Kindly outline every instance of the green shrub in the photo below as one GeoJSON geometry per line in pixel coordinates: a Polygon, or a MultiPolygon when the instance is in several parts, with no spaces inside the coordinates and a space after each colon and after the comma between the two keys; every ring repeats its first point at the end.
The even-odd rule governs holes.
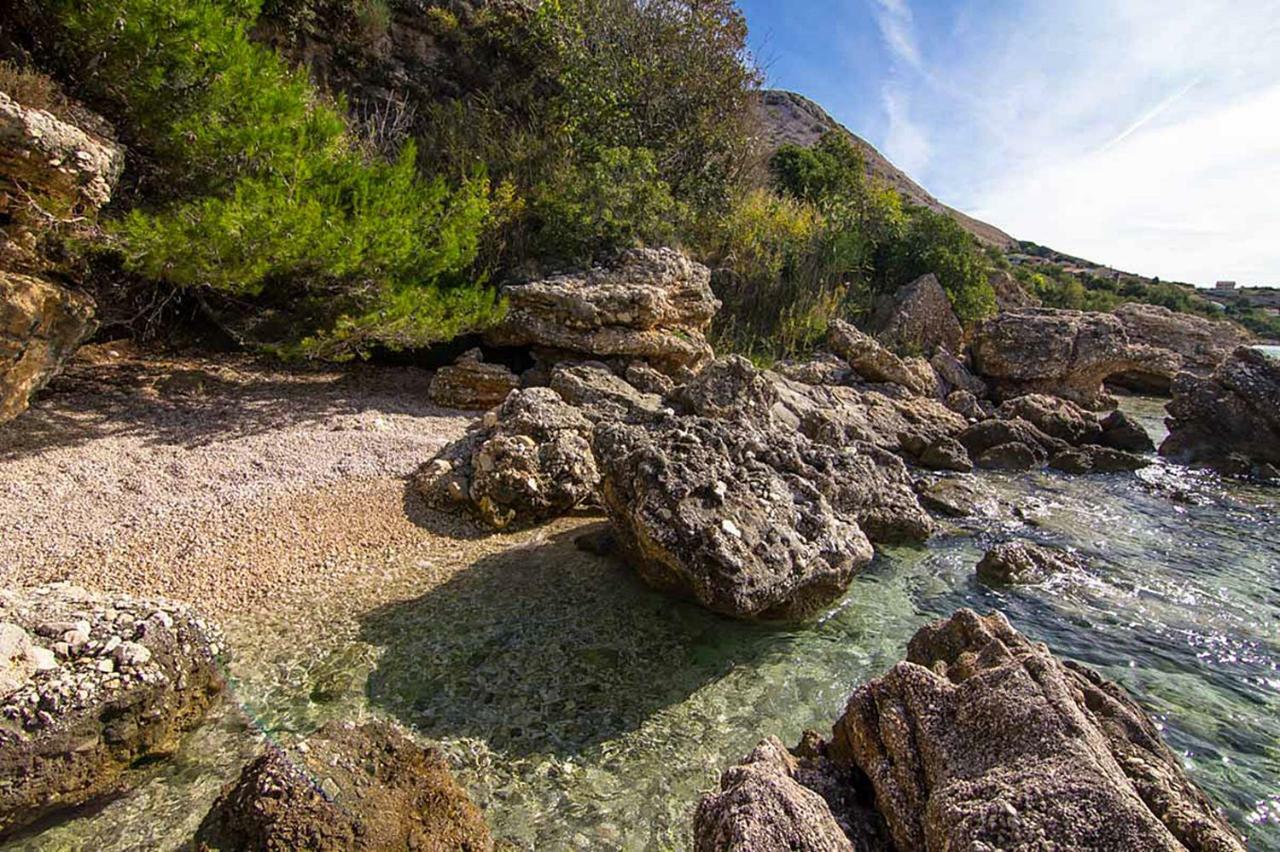
{"type": "Polygon", "coordinates": [[[813,202],[818,202],[838,196],[855,196],[863,194],[867,183],[865,158],[844,133],[830,130],[811,148],[790,144],[781,146],[771,159],[769,165],[774,184],[779,190],[794,197],[813,202]]]}
{"type": "Polygon", "coordinates": [[[392,163],[368,157],[350,132],[340,109],[321,100],[300,73],[289,69],[273,51],[248,41],[247,30],[257,12],[257,0],[65,0],[56,4],[69,47],[98,64],[89,88],[126,120],[136,142],[153,158],[169,188],[161,204],[134,211],[115,228],[116,243],[128,270],[169,285],[251,297],[287,292],[313,326],[279,342],[282,350],[341,357],[380,345],[409,346],[440,340],[492,320],[498,310],[491,293],[461,275],[473,260],[488,214],[486,181],[474,176],[453,191],[443,182],[418,176],[412,144],[392,163]]]}
{"type": "Polygon", "coordinates": [[[971,323],[994,313],[996,309],[995,295],[989,280],[989,265],[973,237],[948,215],[913,205],[909,210],[905,226],[898,237],[888,246],[885,279],[890,288],[896,288],[930,272],[934,273],[949,297],[958,317],[965,323],[971,323]]]}

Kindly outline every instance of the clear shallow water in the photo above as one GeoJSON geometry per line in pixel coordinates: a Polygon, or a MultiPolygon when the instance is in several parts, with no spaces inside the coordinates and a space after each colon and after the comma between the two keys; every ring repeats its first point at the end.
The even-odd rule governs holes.
{"type": "Polygon", "coordinates": [[[1276,358],[1280,359],[1280,345],[1259,345],[1261,346],[1254,347],[1263,352],[1272,358],[1276,358]]]}
{"type": "MultiPolygon", "coordinates": [[[[35,849],[177,848],[190,835],[217,790],[252,750],[255,729],[285,741],[331,719],[387,715],[446,748],[498,836],[528,849],[659,849],[688,847],[692,806],[723,770],[769,733],[794,742],[806,726],[826,730],[855,685],[888,669],[919,625],[963,606],[1004,610],[1018,628],[1125,685],[1154,714],[1194,778],[1224,807],[1255,849],[1280,850],[1280,493],[1234,485],[1160,464],[1136,477],[993,476],[984,478],[993,493],[1022,514],[937,538],[926,548],[883,552],[835,607],[815,623],[789,629],[736,623],[649,592],[619,565],[576,552],[568,535],[484,559],[436,588],[424,589],[412,573],[378,579],[382,600],[398,601],[347,617],[303,619],[283,614],[273,621],[228,625],[239,655],[231,670],[244,714],[229,712],[194,736],[177,762],[164,767],[136,792],[98,813],[15,845],[35,849]],[[1088,575],[1006,592],[989,590],[974,581],[973,568],[986,546],[1013,535],[1078,548],[1090,561],[1088,575]]],[[[1125,405],[1158,427],[1160,404],[1130,399],[1125,405]]]]}

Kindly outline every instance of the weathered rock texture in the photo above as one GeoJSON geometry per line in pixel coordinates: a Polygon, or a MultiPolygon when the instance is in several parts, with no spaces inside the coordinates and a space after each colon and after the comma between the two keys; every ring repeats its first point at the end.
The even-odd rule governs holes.
{"type": "Polygon", "coordinates": [[[509,309],[505,321],[487,335],[496,345],[533,347],[549,360],[636,359],[668,374],[699,366],[713,357],[703,334],[720,305],[711,291],[709,270],[672,249],[641,249],[623,252],[612,266],[505,288],[509,309]]]}
{"type": "Polygon", "coordinates": [[[830,325],[827,344],[835,354],[845,359],[856,374],[866,382],[896,384],[915,394],[924,394],[930,390],[902,359],[875,340],[843,320],[834,320],[830,325]]]}
{"type": "MultiPolygon", "coordinates": [[[[1208,376],[1240,346],[1252,340],[1249,332],[1235,323],[1175,312],[1165,307],[1128,302],[1113,312],[1121,321],[1132,343],[1170,350],[1180,355],[1179,369],[1202,376],[1208,376]]],[[[1116,377],[1121,384],[1136,383],[1139,389],[1169,390],[1178,370],[1155,373],[1137,372],[1116,377]]]]}
{"type": "Polygon", "coordinates": [[[705,796],[699,804],[694,819],[696,852],[763,852],[789,850],[797,852],[855,852],[856,848],[821,795],[797,780],[802,773],[800,762],[774,737],[763,742],[739,765],[725,771],[720,780],[721,792],[705,796]]]}
{"type": "Polygon", "coordinates": [[[510,393],[520,385],[519,378],[504,365],[485,363],[479,350],[473,350],[460,357],[453,365],[439,369],[433,378],[429,387],[429,394],[432,401],[444,407],[466,410],[487,410],[502,404],[510,393]]]}
{"type": "Polygon", "coordinates": [[[855,692],[835,728],[829,750],[834,762],[862,771],[874,786],[877,808],[887,822],[897,849],[927,850],[1045,848],[1108,850],[1242,850],[1244,845],[1205,796],[1187,779],[1180,760],[1165,746],[1156,727],[1123,690],[1080,665],[1060,662],[1044,647],[1024,639],[999,613],[984,618],[966,610],[922,629],[910,642],[907,660],[855,692]]]}
{"type": "Polygon", "coordinates": [[[983,582],[994,585],[1030,584],[1043,582],[1053,576],[1077,571],[1082,567],[1080,561],[1072,554],[1022,541],[1013,541],[1000,544],[988,551],[976,567],[976,573],[983,582]]]}
{"type": "Polygon", "coordinates": [[[1010,272],[1003,270],[994,270],[989,277],[989,281],[994,291],[998,308],[1003,311],[1040,307],[1042,303],[1038,298],[1028,293],[1010,272]]]}
{"type": "Polygon", "coordinates": [[[286,751],[274,745],[244,769],[239,779],[225,789],[200,827],[198,842],[203,850],[259,850],[281,852],[302,849],[330,852],[358,850],[431,850],[435,852],[486,852],[495,848],[481,812],[452,777],[446,760],[438,751],[422,749],[388,723],[371,723],[359,727],[333,722],[306,740],[306,749],[286,751]]]}
{"type": "Polygon", "coordinates": [[[978,325],[971,348],[975,371],[985,379],[999,400],[1029,393],[1042,393],[1066,398],[1088,408],[1113,407],[1114,401],[1105,394],[1102,383],[1111,376],[1127,372],[1166,373],[1177,370],[1181,358],[1172,351],[1132,343],[1119,318],[1110,314],[1050,309],[1027,309],[1005,312],[978,325]]]}
{"type": "Polygon", "coordinates": [[[874,323],[878,338],[888,345],[901,351],[918,352],[931,355],[940,347],[955,352],[960,350],[963,338],[963,330],[945,291],[934,274],[930,273],[899,289],[877,314],[874,323]]]}
{"type": "Polygon", "coordinates": [[[593,421],[550,388],[535,387],[512,392],[500,408],[492,411],[462,439],[444,449],[414,475],[413,485],[429,504],[438,508],[465,506],[474,510],[484,522],[497,529],[540,523],[559,517],[593,498],[600,478],[590,444],[593,421]]]}
{"type": "Polygon", "coordinates": [[[1241,347],[1208,378],[1200,378],[1191,373],[1180,374],[1173,385],[1173,398],[1168,406],[1170,434],[1160,448],[1160,454],[1188,463],[1209,466],[1228,474],[1254,474],[1267,478],[1280,477],[1280,361],[1251,348],[1241,347]]]}
{"type": "MultiPolygon", "coordinates": [[[[183,604],[95,594],[63,583],[24,591],[0,590],[0,650],[7,642],[9,661],[0,700],[0,837],[60,810],[73,808],[114,793],[130,785],[129,768],[137,762],[174,752],[183,733],[197,724],[224,685],[216,661],[218,635],[183,604]],[[18,647],[30,665],[15,669],[11,662],[18,647]]],[[[7,665],[0,652],[0,669],[7,665]]]]}
{"type": "Polygon", "coordinates": [[[835,508],[816,486],[798,436],[765,434],[746,422],[683,417],[648,426],[603,423],[596,430],[593,445],[601,466],[604,502],[625,556],[645,581],[663,591],[692,598],[713,611],[737,617],[772,619],[801,618],[842,595],[857,568],[870,560],[873,548],[855,520],[835,508]]]}
{"type": "Polygon", "coordinates": [[[93,319],[94,309],[92,300],[37,277],[0,270],[0,424],[25,411],[32,395],[46,384],[94,327],[93,319]]]}

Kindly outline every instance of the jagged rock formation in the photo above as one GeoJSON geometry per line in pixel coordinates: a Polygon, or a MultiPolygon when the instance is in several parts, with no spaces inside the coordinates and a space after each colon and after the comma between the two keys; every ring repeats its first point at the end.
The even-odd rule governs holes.
{"type": "Polygon", "coordinates": [[[0,784],[0,837],[49,815],[119,792],[130,784],[129,768],[138,762],[173,753],[183,733],[198,724],[224,684],[215,659],[220,650],[217,633],[187,607],[174,603],[95,594],[64,583],[32,589],[0,591],[0,784]]]}
{"type": "Polygon", "coordinates": [[[389,724],[379,722],[359,726],[331,723],[307,739],[305,749],[285,750],[273,745],[244,769],[238,780],[225,789],[203,822],[197,839],[202,850],[316,850],[320,852],[405,849],[486,852],[495,848],[482,813],[452,776],[446,760],[438,751],[423,749],[389,724]]]}
{"type": "Polygon", "coordinates": [[[1028,293],[1017,279],[1009,271],[997,269],[992,271],[989,276],[989,281],[994,291],[998,309],[1004,311],[1040,307],[1042,303],[1040,299],[1028,293]]]}
{"type": "Polygon", "coordinates": [[[939,348],[930,360],[930,364],[934,372],[944,385],[941,395],[944,399],[956,391],[962,391],[970,394],[976,398],[984,398],[988,392],[987,385],[971,373],[967,365],[945,348],[939,348]]]}
{"type": "MultiPolygon", "coordinates": [[[[54,226],[88,218],[108,201],[124,166],[124,149],[102,135],[71,125],[47,112],[25,107],[0,91],[0,424],[24,412],[32,395],[50,379],[93,328],[94,303],[86,296],[72,292],[41,276],[47,266],[40,247],[40,237],[54,226]]],[[[86,112],[86,121],[98,126],[106,124],[86,112]]]]}
{"type": "Polygon", "coordinates": [[[1079,570],[1082,564],[1072,554],[1022,541],[1013,541],[1000,544],[988,551],[976,567],[977,576],[988,585],[1032,584],[1042,582],[1053,576],[1079,570]]]}
{"type": "Polygon", "coordinates": [[[868,175],[896,190],[911,202],[950,216],[963,228],[983,243],[1009,249],[1017,244],[1014,239],[996,227],[973,218],[942,203],[890,162],[874,147],[841,125],[816,103],[800,94],[777,90],[764,90],[759,95],[758,117],[764,141],[772,151],[785,144],[793,144],[808,147],[816,143],[825,133],[833,131],[844,134],[862,153],[866,161],[868,175]]]}
{"type": "Polygon", "coordinates": [[[93,329],[94,306],[91,299],[58,286],[42,278],[0,270],[0,423],[4,423],[25,411],[33,394],[45,385],[93,329]]]}
{"type": "Polygon", "coordinates": [[[1089,408],[1114,407],[1114,401],[1105,394],[1102,382],[1114,375],[1133,372],[1164,373],[1177,369],[1180,358],[1172,351],[1131,343],[1120,319],[1110,314],[1041,308],[1003,312],[977,326],[971,348],[975,371],[986,380],[998,400],[1029,393],[1042,393],[1062,397],[1089,408]]]}
{"type": "Polygon", "coordinates": [[[428,391],[432,401],[444,407],[466,410],[488,410],[501,404],[520,384],[519,377],[504,365],[485,363],[479,349],[467,352],[452,365],[438,370],[433,378],[428,391]]]}
{"type": "MultiPolygon", "coordinates": [[[[737,617],[769,619],[799,619],[844,593],[855,571],[872,558],[871,544],[856,522],[828,500],[814,481],[815,467],[806,456],[816,449],[800,436],[764,433],[748,422],[683,416],[649,426],[602,424],[594,435],[593,448],[601,467],[603,500],[624,555],[646,582],[664,592],[691,597],[710,610],[737,617]]],[[[835,451],[814,460],[818,464],[837,463],[835,451]]]]}
{"type": "Polygon", "coordinates": [[[1207,379],[1188,373],[1180,374],[1173,384],[1173,400],[1168,404],[1170,434],[1160,448],[1160,454],[1186,463],[1208,466],[1227,474],[1239,475],[1252,474],[1269,479],[1280,478],[1280,361],[1249,347],[1240,347],[1207,379]]]}
{"type": "Polygon", "coordinates": [[[953,309],[949,298],[934,274],[930,273],[899,289],[879,310],[873,322],[877,338],[889,346],[901,351],[914,351],[931,355],[940,348],[953,352],[960,351],[963,340],[963,328],[953,309]]]}
{"type": "Polygon", "coordinates": [[[672,249],[640,249],[623,252],[613,265],[508,287],[503,292],[510,306],[505,321],[486,335],[491,344],[506,346],[531,346],[545,361],[626,359],[642,361],[664,373],[677,374],[683,369],[696,369],[713,357],[703,334],[720,305],[711,291],[709,270],[672,249]]]}
{"type": "MultiPolygon", "coordinates": [[[[828,743],[813,743],[810,736],[798,751],[820,755],[825,770],[815,778],[790,769],[795,765],[765,749],[752,755],[743,774],[726,774],[725,793],[705,797],[695,819],[696,838],[782,838],[777,848],[848,848],[805,845],[826,840],[839,805],[870,795],[896,850],[959,850],[1062,848],[1116,852],[1241,852],[1244,844],[1204,794],[1187,777],[1180,760],[1163,742],[1155,725],[1122,689],[1081,665],[1057,660],[1047,648],[1022,636],[998,613],[985,617],[965,609],[921,629],[908,645],[907,660],[854,692],[828,743]],[[818,799],[798,794],[787,778],[821,795],[829,810],[810,817],[818,799]]],[[[845,828],[849,839],[875,837],[874,829],[845,828]]],[[[857,815],[857,808],[840,808],[839,813],[857,815]]],[[[864,840],[858,848],[877,848],[864,840]]]]}
{"type": "Polygon", "coordinates": [[[860,331],[850,323],[836,319],[830,323],[827,343],[832,352],[845,360],[857,375],[867,382],[895,384],[915,394],[925,394],[932,391],[902,359],[874,339],[860,331]]]}
{"type": "Polygon", "coordinates": [[[531,388],[512,392],[500,408],[488,413],[464,438],[446,448],[414,474],[413,486],[430,505],[441,508],[468,506],[495,529],[536,524],[559,517],[593,498],[600,478],[590,444],[592,421],[580,410],[568,404],[551,388],[531,388]]]}
{"type": "Polygon", "coordinates": [[[1133,386],[1136,390],[1168,393],[1178,372],[1184,371],[1207,377],[1240,346],[1247,344],[1252,337],[1247,330],[1229,321],[1209,319],[1186,313],[1178,313],[1164,307],[1137,303],[1127,303],[1114,310],[1132,343],[1170,350],[1181,356],[1176,370],[1160,372],[1133,371],[1113,378],[1116,383],[1125,386],[1133,386]]]}
{"type": "MultiPolygon", "coordinates": [[[[552,371],[549,386],[568,403],[579,408],[593,421],[626,419],[656,414],[662,408],[662,398],[657,394],[644,392],[625,379],[613,373],[603,364],[595,362],[557,364],[552,371]]],[[[629,370],[629,375],[637,375],[637,370],[629,370]]]]}

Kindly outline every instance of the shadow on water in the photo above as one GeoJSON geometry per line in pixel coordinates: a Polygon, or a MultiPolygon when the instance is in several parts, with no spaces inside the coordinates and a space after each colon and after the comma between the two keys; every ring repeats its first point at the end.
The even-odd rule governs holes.
{"type": "Polygon", "coordinates": [[[788,640],[783,628],[736,622],[651,591],[619,562],[578,551],[570,532],[540,544],[485,557],[443,585],[414,600],[387,605],[362,618],[359,640],[384,649],[366,687],[371,702],[433,738],[477,738],[514,756],[541,753],[573,755],[634,730],[658,710],[680,702],[701,687],[788,640]]]}

